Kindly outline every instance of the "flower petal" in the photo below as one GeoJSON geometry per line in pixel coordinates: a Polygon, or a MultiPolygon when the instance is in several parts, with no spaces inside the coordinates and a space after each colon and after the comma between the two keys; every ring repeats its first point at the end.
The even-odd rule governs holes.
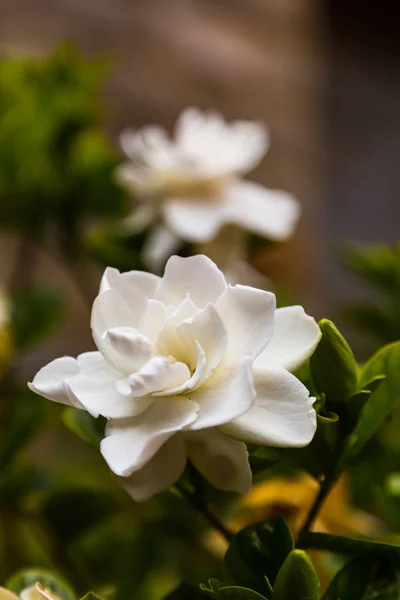
{"type": "Polygon", "coordinates": [[[118,326],[128,326],[137,328],[144,304],[148,297],[153,297],[161,279],[155,275],[139,271],[133,271],[121,274],[115,269],[106,269],[101,282],[100,293],[95,300],[92,309],[91,325],[96,342],[107,329],[118,326]]]}
{"type": "Polygon", "coordinates": [[[169,397],[155,400],[145,413],[130,419],[120,419],[109,422],[106,428],[106,438],[101,441],[101,452],[112,471],[118,475],[126,477],[142,468],[156,453],[167,440],[176,432],[189,425],[196,417],[198,407],[195,403],[180,397],[169,397]]]}
{"type": "Polygon", "coordinates": [[[100,291],[109,289],[113,289],[119,292],[124,297],[136,297],[138,294],[141,298],[148,297],[153,297],[155,293],[160,280],[159,276],[147,272],[134,270],[129,272],[120,273],[116,268],[107,267],[101,280],[100,291]]]}
{"type": "Polygon", "coordinates": [[[159,334],[156,347],[157,347],[158,354],[166,356],[170,355],[176,358],[184,355],[185,351],[182,338],[177,334],[177,328],[180,323],[198,313],[199,309],[190,298],[189,296],[186,296],[180,304],[175,308],[170,307],[167,311],[169,314],[159,334]]]}
{"type": "Polygon", "coordinates": [[[78,356],[79,373],[66,379],[66,383],[72,395],[78,399],[80,408],[84,408],[95,418],[101,415],[107,418],[122,418],[137,415],[144,411],[152,403],[152,398],[136,399],[120,393],[118,387],[120,374],[108,364],[99,352],[88,352],[78,356]]]}
{"type": "Polygon", "coordinates": [[[247,357],[238,364],[216,370],[214,374],[199,388],[189,394],[190,399],[197,403],[199,407],[197,419],[187,427],[191,430],[197,430],[222,425],[238,417],[250,409],[254,403],[256,395],[253,383],[252,360],[247,357]]]}
{"type": "Polygon", "coordinates": [[[158,338],[167,318],[167,314],[165,306],[162,302],[149,298],[145,303],[139,325],[139,331],[145,336],[150,339],[153,343],[157,342],[158,338]]]}
{"type": "Polygon", "coordinates": [[[256,402],[250,410],[236,420],[223,426],[221,430],[227,434],[244,441],[257,444],[282,447],[300,447],[308,445],[313,438],[316,428],[316,414],[312,406],[316,398],[309,397],[309,391],[295,376],[282,369],[256,369],[254,376],[257,394],[256,402]]]}
{"type": "Polygon", "coordinates": [[[133,473],[130,477],[123,480],[123,486],[136,502],[144,501],[152,496],[169,488],[179,479],[185,468],[187,459],[185,446],[183,438],[180,434],[176,434],[169,439],[165,443],[145,466],[141,469],[133,473]]]}
{"type": "Polygon", "coordinates": [[[36,375],[32,382],[28,383],[28,387],[34,392],[46,398],[62,404],[73,406],[77,408],[82,408],[81,404],[71,391],[67,383],[68,378],[72,378],[80,373],[80,368],[77,360],[71,357],[63,357],[54,360],[40,370],[36,375]]]}
{"type": "Polygon", "coordinates": [[[112,288],[112,284],[120,274],[119,270],[115,268],[111,267],[107,267],[104,272],[100,282],[99,293],[102,293],[112,288]]]}
{"type": "Polygon", "coordinates": [[[223,321],[228,332],[228,344],[224,360],[229,364],[247,354],[254,359],[263,349],[271,338],[274,325],[274,315],[276,304],[275,295],[269,292],[241,285],[229,286],[224,294],[216,301],[216,308],[223,321]]]}
{"type": "Polygon", "coordinates": [[[190,371],[186,364],[179,362],[171,363],[167,357],[161,356],[155,356],[147,363],[143,367],[139,372],[129,376],[128,380],[131,390],[133,396],[138,397],[159,392],[157,395],[174,395],[174,391],[177,387],[185,384],[190,378],[190,371]]]}
{"type": "Polygon", "coordinates": [[[300,205],[296,198],[284,191],[270,190],[259,184],[248,181],[240,181],[232,184],[225,189],[225,200],[227,204],[226,215],[226,221],[238,224],[242,227],[273,240],[285,240],[292,234],[300,214],[300,205]]]}
{"type": "MultiPolygon", "coordinates": [[[[196,368],[196,348],[195,341],[199,343],[205,354],[207,365],[207,370],[204,378],[209,377],[212,372],[219,364],[225,352],[228,340],[228,334],[224,324],[214,305],[209,303],[205,308],[190,318],[182,322],[176,329],[178,336],[182,339],[186,357],[186,362],[192,371],[196,368]]],[[[199,384],[203,383],[204,380],[200,380],[199,384]]],[[[185,356],[180,359],[184,360],[185,356]]]]}
{"type": "Polygon", "coordinates": [[[120,326],[109,329],[103,334],[102,338],[105,343],[102,344],[102,352],[107,361],[122,373],[128,375],[137,371],[149,361],[152,357],[152,345],[149,339],[131,327],[120,326]]]}
{"type": "Polygon", "coordinates": [[[203,255],[197,255],[187,258],[183,258],[176,256],[171,257],[166,266],[164,276],[160,282],[155,298],[163,302],[167,305],[175,305],[183,300],[188,294],[194,303],[200,308],[204,308],[208,302],[215,302],[220,295],[225,291],[226,287],[225,279],[222,273],[215,264],[207,257],[203,255]]]}
{"type": "Polygon", "coordinates": [[[225,435],[217,429],[208,429],[203,431],[185,434],[188,456],[195,467],[211,484],[222,491],[235,492],[246,494],[250,491],[252,483],[252,475],[249,463],[246,445],[225,435]]]}
{"type": "Polygon", "coordinates": [[[218,198],[198,197],[191,197],[189,198],[179,197],[168,199],[163,206],[163,212],[165,220],[171,230],[181,239],[191,242],[201,242],[206,243],[214,239],[225,220],[225,205],[220,203],[218,198]]]}
{"type": "Polygon", "coordinates": [[[168,258],[176,252],[182,244],[181,240],[169,229],[163,225],[159,225],[152,228],[152,229],[146,238],[142,251],[143,262],[147,267],[153,271],[158,272],[163,269],[168,258]]]}
{"type": "Polygon", "coordinates": [[[292,306],[278,309],[275,312],[275,320],[274,331],[271,340],[255,361],[254,366],[277,367],[282,367],[290,371],[294,371],[300,367],[312,354],[317,346],[321,336],[321,332],[314,318],[307,315],[301,306],[292,306]]]}
{"type": "Polygon", "coordinates": [[[163,127],[156,125],[148,125],[136,130],[128,129],[122,132],[120,139],[121,146],[127,156],[135,162],[141,162],[145,164],[150,164],[153,153],[157,156],[158,151],[169,149],[171,144],[168,133],[163,127]]]}
{"type": "Polygon", "coordinates": [[[141,296],[138,298],[134,296],[131,304],[128,304],[128,298],[123,298],[118,292],[113,289],[109,289],[98,295],[95,300],[93,305],[91,317],[91,326],[94,340],[100,352],[104,343],[103,336],[105,331],[114,327],[119,327],[123,326],[128,327],[137,328],[140,316],[145,298],[141,296]]]}
{"type": "Polygon", "coordinates": [[[135,398],[119,392],[118,383],[115,379],[105,379],[90,377],[83,375],[79,375],[69,381],[69,385],[72,391],[80,401],[82,405],[90,414],[96,418],[101,415],[107,418],[113,418],[118,419],[135,416],[140,414],[148,408],[153,401],[151,396],[146,396],[142,398],[135,398]]]}
{"type": "Polygon", "coordinates": [[[215,176],[248,171],[256,166],[267,151],[269,143],[268,132],[265,126],[260,123],[240,120],[229,123],[225,122],[221,115],[213,111],[203,112],[196,108],[190,107],[182,112],[177,122],[175,131],[176,147],[180,154],[190,165],[196,164],[198,173],[204,176],[215,176]]]}

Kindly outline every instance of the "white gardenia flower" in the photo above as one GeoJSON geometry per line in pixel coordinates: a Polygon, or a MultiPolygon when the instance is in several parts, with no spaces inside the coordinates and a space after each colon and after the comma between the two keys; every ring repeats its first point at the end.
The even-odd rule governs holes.
{"type": "Polygon", "coordinates": [[[101,452],[113,472],[127,479],[126,483],[133,498],[140,501],[171,486],[183,473],[187,459],[216,487],[222,490],[247,493],[251,486],[251,474],[245,442],[284,447],[300,447],[310,443],[316,428],[316,416],[308,390],[290,371],[298,368],[313,352],[320,338],[319,326],[299,305],[275,310],[275,297],[272,293],[241,285],[229,286],[218,267],[203,254],[188,258],[170,257],[163,278],[137,270],[121,274],[115,269],[106,270],[92,310],[91,327],[98,351],[81,354],[76,360],[69,357],[56,359],[39,371],[30,386],[32,390],[52,400],[86,410],[95,417],[102,415],[108,419],[101,452]]]}
{"type": "MultiPolygon", "coordinates": [[[[130,161],[122,164],[118,171],[118,179],[146,202],[146,208],[140,209],[141,222],[144,209],[149,223],[161,211],[165,222],[172,235],[169,244],[173,247],[175,236],[189,242],[210,242],[225,223],[232,223],[273,240],[284,240],[291,235],[298,219],[300,210],[298,201],[286,192],[268,189],[254,182],[243,180],[243,176],[258,165],[268,150],[269,140],[266,128],[258,122],[236,121],[228,125],[217,112],[203,113],[195,108],[187,108],[178,119],[172,140],[162,127],[150,125],[136,131],[126,130],[121,137],[121,144],[130,161]],[[157,204],[156,199],[163,199],[157,204]]],[[[167,234],[163,233],[154,241],[165,246],[167,234]]]]}

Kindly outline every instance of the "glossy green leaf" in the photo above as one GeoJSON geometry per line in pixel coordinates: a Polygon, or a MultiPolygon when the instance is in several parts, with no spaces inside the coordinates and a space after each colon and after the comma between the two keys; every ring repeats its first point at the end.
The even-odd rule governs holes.
{"type": "Polygon", "coordinates": [[[306,552],[299,550],[293,550],[287,557],[278,573],[274,587],[273,596],[273,600],[319,600],[320,596],[319,591],[320,586],[318,576],[311,561],[306,552]]]}
{"type": "Polygon", "coordinates": [[[286,557],[293,548],[293,539],[285,521],[280,515],[271,519],[266,520],[247,527],[236,534],[225,556],[225,564],[232,580],[238,585],[250,588],[267,597],[271,597],[271,588],[278,572],[286,557]]]}
{"type": "Polygon", "coordinates": [[[325,394],[328,408],[331,402],[338,404],[346,402],[347,398],[356,392],[358,379],[357,366],[352,350],[342,335],[333,323],[326,319],[322,319],[319,324],[322,333],[322,337],[314,353],[310,359],[310,365],[313,381],[318,392],[325,394]]]}
{"type": "Polygon", "coordinates": [[[331,583],[322,600],[398,600],[400,596],[400,580],[395,566],[389,561],[384,559],[380,559],[371,555],[360,556],[347,563],[343,569],[339,571],[331,583]]]}
{"type": "Polygon", "coordinates": [[[374,392],[366,404],[363,410],[354,432],[349,449],[349,454],[353,455],[358,453],[367,442],[383,424],[391,412],[399,402],[400,396],[400,342],[395,342],[380,349],[364,366],[360,375],[360,388],[369,383],[372,379],[378,375],[385,375],[385,379],[374,392]]]}
{"type": "Polygon", "coordinates": [[[100,443],[104,436],[105,420],[101,417],[95,418],[85,411],[69,407],[62,412],[62,419],[64,423],[70,430],[87,443],[98,449],[100,448],[100,443]]]}
{"type": "Polygon", "coordinates": [[[35,585],[38,581],[44,587],[52,592],[60,598],[60,600],[76,600],[76,594],[60,574],[40,569],[23,569],[14,574],[6,583],[6,588],[9,589],[19,595],[21,591],[35,585]]]}

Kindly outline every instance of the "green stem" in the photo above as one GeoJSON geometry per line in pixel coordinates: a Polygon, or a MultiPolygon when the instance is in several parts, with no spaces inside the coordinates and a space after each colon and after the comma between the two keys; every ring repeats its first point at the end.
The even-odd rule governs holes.
{"type": "Polygon", "coordinates": [[[321,486],[317,496],[304,524],[302,531],[308,531],[313,524],[322,506],[330,492],[333,486],[336,481],[336,478],[330,478],[325,481],[321,486]]]}
{"type": "Polygon", "coordinates": [[[303,527],[300,536],[303,532],[307,532],[312,526],[322,506],[333,487],[344,470],[346,464],[345,459],[346,447],[342,440],[337,448],[335,455],[330,465],[330,468],[327,468],[325,475],[325,479],[321,484],[320,489],[312,506],[303,527]]]}
{"type": "Polygon", "coordinates": [[[382,557],[395,557],[400,558],[400,546],[393,545],[380,542],[367,540],[350,538],[315,532],[303,531],[299,536],[297,544],[298,548],[306,548],[326,550],[342,554],[349,554],[372,553],[377,556],[382,557]]]}
{"type": "Polygon", "coordinates": [[[203,515],[203,516],[210,524],[214,528],[222,534],[228,543],[230,543],[235,534],[228,529],[220,519],[215,515],[201,498],[195,494],[193,494],[186,489],[181,484],[177,483],[175,486],[180,495],[181,495],[191,504],[194,509],[203,515]]]}

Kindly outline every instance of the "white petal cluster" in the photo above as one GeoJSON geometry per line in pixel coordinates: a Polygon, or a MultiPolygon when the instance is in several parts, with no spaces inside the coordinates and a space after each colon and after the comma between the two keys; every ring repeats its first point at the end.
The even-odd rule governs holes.
{"type": "Polygon", "coordinates": [[[162,278],[148,273],[136,271],[120,274],[116,269],[107,269],[92,310],[91,327],[98,351],[82,354],[76,359],[65,357],[55,360],[39,371],[30,386],[32,390],[52,400],[86,410],[95,417],[102,415],[108,419],[105,436],[101,444],[101,452],[113,472],[125,478],[130,493],[137,500],[143,500],[171,486],[182,475],[187,459],[216,487],[223,490],[247,493],[251,486],[251,474],[245,442],[285,447],[308,445],[316,430],[316,417],[308,391],[290,371],[297,369],[313,352],[320,338],[320,329],[299,305],[276,310],[274,294],[246,286],[227,284],[222,273],[208,257],[198,255],[190,258],[171,257],[162,278]]]}
{"type": "Polygon", "coordinates": [[[120,181],[145,200],[162,198],[160,205],[147,203],[148,219],[161,211],[170,231],[181,239],[191,242],[210,242],[225,223],[232,223],[273,240],[283,240],[291,235],[299,216],[299,205],[297,200],[286,192],[268,189],[256,183],[243,180],[243,176],[259,164],[268,149],[269,141],[265,127],[258,122],[238,121],[229,124],[217,113],[204,113],[194,108],[187,108],[177,120],[173,140],[162,127],[151,125],[135,131],[127,131],[122,134],[121,141],[123,149],[130,160],[120,166],[118,173],[120,181]]]}

